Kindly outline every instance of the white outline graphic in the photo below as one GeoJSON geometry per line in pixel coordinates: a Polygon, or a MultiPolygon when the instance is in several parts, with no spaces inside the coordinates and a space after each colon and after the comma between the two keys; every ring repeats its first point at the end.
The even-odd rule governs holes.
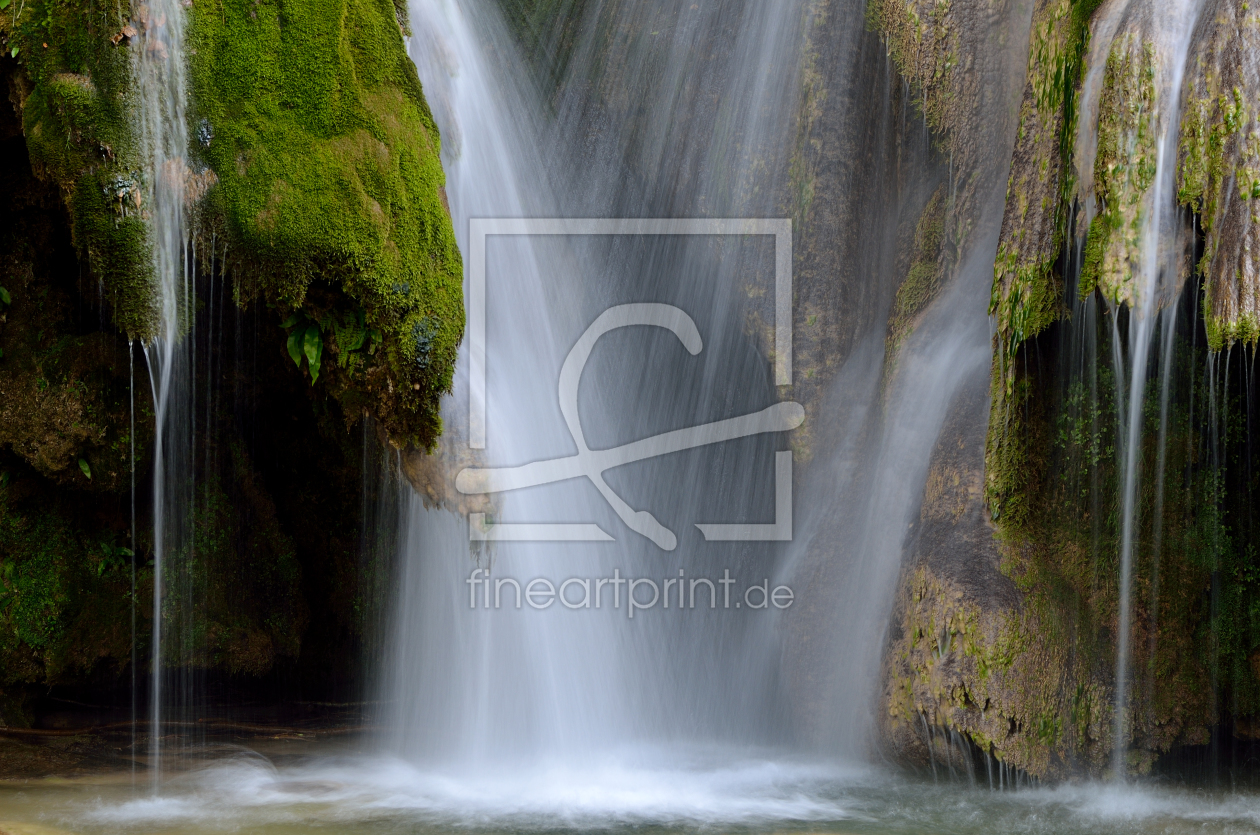
{"type": "MultiPolygon", "coordinates": [[[[762,433],[789,431],[804,422],[804,408],[796,402],[782,401],[755,413],[665,433],[605,450],[591,450],[586,443],[577,410],[577,395],[581,374],[598,338],[612,330],[641,324],[669,329],[693,356],[702,350],[702,340],[692,318],[672,305],[641,303],[611,307],[593,322],[571,350],[562,367],[558,392],[561,411],[578,451],[576,455],[505,468],[466,468],[457,475],[456,489],[465,494],[494,493],[580,477],[588,478],[625,524],[667,551],[676,549],[677,537],[648,511],[635,511],[603,480],[604,471],[628,463],[706,445],[762,433]]],[[[469,313],[470,367],[470,448],[485,448],[485,270],[485,237],[489,235],[774,235],[776,276],[775,373],[776,385],[791,385],[791,220],[785,219],[471,219],[469,313]]],[[[697,524],[706,541],[792,540],[792,452],[777,452],[776,457],[776,521],[772,524],[697,524]]],[[[614,538],[594,524],[563,524],[488,523],[484,513],[470,514],[470,539],[474,541],[610,541],[614,538]]]]}

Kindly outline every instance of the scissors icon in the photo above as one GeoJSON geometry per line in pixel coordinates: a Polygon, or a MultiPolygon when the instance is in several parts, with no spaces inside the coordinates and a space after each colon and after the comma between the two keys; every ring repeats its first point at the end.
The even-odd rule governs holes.
{"type": "Polygon", "coordinates": [[[798,402],[780,402],[754,413],[700,425],[674,430],[609,449],[591,450],[586,442],[578,414],[577,401],[580,378],[594,345],[602,335],[620,328],[635,326],[657,326],[673,332],[692,356],[702,351],[702,341],[695,323],[682,309],[666,304],[638,303],[616,306],[602,313],[586,330],[568,354],[561,368],[558,390],[560,408],[578,452],[574,455],[505,468],[464,468],[456,477],[456,489],[463,494],[488,494],[546,484],[579,477],[588,478],[619,517],[631,529],[668,551],[676,549],[677,537],[648,511],[632,509],[604,480],[603,472],[618,466],[679,451],[762,433],[789,431],[804,422],[804,409],[798,402]]]}

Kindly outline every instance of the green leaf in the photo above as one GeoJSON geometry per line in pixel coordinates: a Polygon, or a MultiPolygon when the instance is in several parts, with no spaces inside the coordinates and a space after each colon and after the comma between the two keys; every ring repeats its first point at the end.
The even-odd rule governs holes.
{"type": "Polygon", "coordinates": [[[303,345],[303,350],[309,365],[313,384],[318,378],[321,362],[323,346],[322,339],[318,325],[311,325],[306,330],[303,345]]]}
{"type": "Polygon", "coordinates": [[[340,351],[339,362],[343,368],[347,366],[351,358],[351,352],[361,349],[367,338],[367,330],[361,321],[362,314],[347,313],[343,322],[335,322],[335,334],[340,351]]]}
{"type": "Polygon", "coordinates": [[[15,58],[19,52],[19,48],[17,46],[13,46],[11,50],[11,57],[15,58]]]}
{"type": "Polygon", "coordinates": [[[288,353],[297,367],[301,367],[303,330],[297,329],[290,333],[288,337],[287,344],[288,353]]]}
{"type": "Polygon", "coordinates": [[[78,460],[78,466],[85,476],[90,480],[92,479],[92,475],[90,465],[83,457],[78,460]]]}
{"type": "Polygon", "coordinates": [[[298,323],[302,315],[300,311],[295,311],[281,323],[280,327],[287,329],[292,327],[298,323]]]}
{"type": "Polygon", "coordinates": [[[0,10],[7,9],[11,2],[11,0],[0,0],[0,10]]]}
{"type": "Polygon", "coordinates": [[[1,302],[7,305],[11,305],[11,296],[9,292],[4,287],[0,287],[0,302],[1,302]]]}

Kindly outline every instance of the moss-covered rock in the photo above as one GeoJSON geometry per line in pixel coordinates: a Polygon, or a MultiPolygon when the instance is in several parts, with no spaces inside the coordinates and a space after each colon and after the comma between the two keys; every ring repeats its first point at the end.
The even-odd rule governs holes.
{"type": "Polygon", "coordinates": [[[941,285],[945,262],[951,260],[945,248],[944,229],[947,206],[946,185],[940,185],[927,202],[915,228],[910,265],[898,289],[889,318],[886,341],[887,352],[891,357],[912,329],[915,320],[935,297],[941,285]]]}
{"type": "Polygon", "coordinates": [[[57,186],[72,220],[73,241],[92,274],[101,281],[117,327],[134,338],[145,339],[155,334],[156,314],[142,199],[144,169],[134,128],[130,41],[136,30],[130,24],[130,3],[99,0],[69,3],[58,0],[33,0],[0,10],[0,40],[8,57],[10,98],[18,109],[34,173],[57,186]]]}
{"type": "MultiPolygon", "coordinates": [[[[438,138],[401,40],[399,6],[388,1],[332,4],[200,4],[192,10],[193,150],[187,165],[199,253],[215,257],[198,263],[195,351],[214,360],[194,366],[198,444],[188,488],[192,509],[190,551],[166,555],[165,661],[254,686],[283,673],[310,692],[347,697],[382,592],[384,572],[364,565],[361,546],[366,442],[349,441],[345,426],[375,411],[397,443],[431,443],[438,432],[437,399],[447,388],[462,327],[461,266],[442,190],[438,138]],[[221,339],[225,313],[241,328],[273,335],[254,347],[221,339]],[[298,372],[286,352],[286,330],[297,334],[298,372]]],[[[103,699],[121,685],[134,648],[146,677],[152,590],[149,492],[153,419],[143,348],[127,341],[152,337],[155,324],[143,176],[133,130],[131,41],[145,12],[138,4],[29,0],[0,9],[0,33],[13,107],[0,111],[0,504],[0,719],[24,723],[29,697],[56,688],[94,687],[103,699]],[[131,495],[133,442],[137,491],[131,495]]]]}
{"type": "MultiPolygon", "coordinates": [[[[902,77],[911,85],[912,95],[949,167],[951,179],[946,204],[944,235],[955,255],[961,253],[979,219],[982,195],[988,195],[993,174],[1001,167],[991,164],[995,125],[984,118],[993,99],[1009,82],[1005,64],[1007,40],[1016,29],[1023,35],[1023,27],[1012,25],[1021,18],[1011,1],[979,2],[972,0],[868,0],[867,24],[882,35],[889,55],[902,77]]],[[[950,277],[956,264],[946,264],[943,279],[950,277]]]]}
{"type": "MultiPolygon", "coordinates": [[[[451,384],[456,348],[463,334],[462,266],[446,204],[439,137],[414,68],[405,51],[400,20],[391,0],[207,0],[192,7],[189,45],[194,149],[218,178],[200,208],[198,226],[202,247],[225,244],[240,302],[259,300],[290,316],[289,334],[302,327],[297,363],[339,398],[351,416],[372,409],[394,439],[430,446],[441,429],[438,400],[451,384]]],[[[287,336],[277,331],[277,351],[287,336]]]]}
{"type": "MultiPolygon", "coordinates": [[[[449,389],[457,344],[462,336],[462,268],[445,202],[438,134],[402,40],[405,10],[390,0],[348,0],[332,3],[221,1],[190,4],[191,162],[185,166],[190,200],[204,199],[197,213],[200,249],[206,253],[226,243],[241,303],[261,300],[284,316],[302,310],[303,339],[311,323],[314,364],[303,364],[354,415],[371,409],[398,440],[429,446],[441,430],[437,401],[449,389]]],[[[92,275],[101,281],[116,326],[132,338],[145,340],[156,334],[157,314],[148,239],[145,170],[136,130],[132,49],[146,9],[127,2],[31,0],[0,11],[0,35],[10,68],[10,97],[18,108],[33,170],[58,188],[72,220],[73,239],[92,275]]]]}
{"type": "MultiPolygon", "coordinates": [[[[1167,63],[1174,55],[1159,39],[1174,36],[1158,23],[1158,8],[1152,4],[1100,3],[1096,0],[1041,0],[1036,16],[1020,137],[1017,145],[991,303],[1007,354],[1058,318],[1060,289],[1052,269],[1062,254],[1073,218],[1091,222],[1075,232],[1085,242],[1078,291],[1084,296],[1098,289],[1114,304],[1134,303],[1146,222],[1163,207],[1153,205],[1151,187],[1155,173],[1157,120],[1175,96],[1183,97],[1176,198],[1199,216],[1205,247],[1198,269],[1208,278],[1203,316],[1216,351],[1236,341],[1253,343],[1260,334],[1260,283],[1249,252],[1260,244],[1252,204],[1260,194],[1260,144],[1256,114],[1245,103],[1260,93],[1260,24],[1244,0],[1214,0],[1205,4],[1190,49],[1183,91],[1160,89],[1176,77],[1167,63]],[[1078,136],[1077,112],[1083,104],[1079,87],[1086,51],[1106,62],[1097,108],[1078,136]],[[1089,159],[1073,159],[1082,150],[1089,159]]],[[[1188,256],[1195,235],[1188,222],[1184,231],[1188,256]]],[[[1177,279],[1184,280],[1194,268],[1187,262],[1177,279]]]]}
{"type": "MultiPolygon", "coordinates": [[[[942,731],[954,731],[1003,763],[1044,779],[1107,773],[1115,747],[1116,639],[1119,621],[1120,468],[1114,377],[1109,367],[1111,323],[1098,318],[1099,365],[1061,375],[1058,361],[1015,369],[1015,434],[1002,446],[1015,490],[995,515],[981,487],[995,463],[977,454],[983,405],[957,405],[932,459],[923,505],[896,598],[884,673],[884,737],[896,757],[926,764],[942,731]]],[[[1215,728],[1250,728],[1260,713],[1260,674],[1251,661],[1260,647],[1260,564],[1252,542],[1255,451],[1247,447],[1241,377],[1224,377],[1219,363],[1203,375],[1201,330],[1196,358],[1192,320],[1177,344],[1161,451],[1159,387],[1147,389],[1140,457],[1142,472],[1133,576],[1126,747],[1130,772],[1146,773],[1163,754],[1179,746],[1205,745],[1215,728]]],[[[1037,338],[1037,350],[1051,357],[1061,344],[1081,339],[1065,322],[1037,338]]]]}
{"type": "Polygon", "coordinates": [[[1094,187],[1101,210],[1090,225],[1078,292],[1086,296],[1097,288],[1111,304],[1136,306],[1139,281],[1145,270],[1145,245],[1153,215],[1159,211],[1150,192],[1157,173],[1157,132],[1156,45],[1129,31],[1114,39],[1107,61],[1097,131],[1097,152],[1094,165],[1094,187]]]}
{"type": "Polygon", "coordinates": [[[1073,181],[1070,159],[1076,136],[1080,95],[1079,86],[1090,36],[1089,20],[1100,0],[1039,0],[1035,9],[1030,40],[1028,71],[995,268],[990,313],[997,321],[996,360],[1001,385],[995,390],[1009,397],[1011,377],[1008,372],[1021,342],[1038,334],[1058,318],[1061,312],[1062,280],[1053,270],[1068,232],[1073,181]]]}
{"type": "Polygon", "coordinates": [[[1199,215],[1205,247],[1198,267],[1205,279],[1205,320],[1213,349],[1220,350],[1238,341],[1253,345],[1260,339],[1260,274],[1255,255],[1260,249],[1260,115],[1255,102],[1260,95],[1260,17],[1242,0],[1223,0],[1206,8],[1187,75],[1182,117],[1177,198],[1199,215]]]}

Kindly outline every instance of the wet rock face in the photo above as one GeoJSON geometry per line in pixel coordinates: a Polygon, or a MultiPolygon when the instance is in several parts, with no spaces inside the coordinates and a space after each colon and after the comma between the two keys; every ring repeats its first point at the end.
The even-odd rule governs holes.
{"type": "Polygon", "coordinates": [[[1036,557],[1023,546],[1013,553],[998,540],[984,500],[984,423],[989,404],[986,389],[980,386],[960,394],[933,455],[924,501],[898,586],[884,663],[880,721],[884,747],[893,758],[916,768],[933,764],[972,770],[977,755],[1040,778],[1061,779],[1080,772],[1101,772],[1111,753],[1112,702],[1109,684],[1094,678],[1088,656],[1076,652],[1050,611],[1030,591],[1026,562],[1036,557]]]}
{"type": "Polygon", "coordinates": [[[1029,3],[1018,0],[997,0],[993,2],[939,2],[935,0],[872,0],[867,7],[868,24],[882,34],[890,58],[911,89],[911,94],[952,170],[945,235],[954,247],[960,250],[979,221],[979,199],[988,193],[990,172],[1001,167],[993,165],[994,120],[988,118],[1007,84],[1009,22],[1027,18],[1029,3]]]}
{"type": "Polygon", "coordinates": [[[1208,282],[1204,317],[1214,348],[1257,341],[1260,283],[1251,254],[1255,233],[1253,200],[1260,199],[1260,148],[1255,111],[1244,104],[1260,93],[1260,23],[1243,0],[1211,0],[1174,9],[1141,0],[1076,1],[1039,0],[1030,47],[1029,76],[1011,174],[1005,220],[996,266],[992,307],[1009,354],[1021,341],[1036,335],[1058,317],[1061,282],[1053,269],[1071,232],[1072,206],[1077,206],[1075,235],[1086,243],[1079,293],[1099,291],[1114,304],[1137,304],[1138,284],[1152,231],[1185,252],[1179,283],[1197,266],[1208,282]],[[1163,130],[1178,131],[1175,196],[1153,188],[1161,150],[1158,139],[1163,130]],[[1199,265],[1188,263],[1194,236],[1189,212],[1176,230],[1160,229],[1157,216],[1176,202],[1199,215],[1205,248],[1199,265]],[[1182,77],[1179,60],[1195,7],[1200,8],[1182,77]],[[1180,125],[1169,124],[1180,107],[1180,125]]]}
{"type": "Polygon", "coordinates": [[[1206,294],[1204,315],[1213,348],[1219,349],[1238,341],[1254,345],[1260,334],[1260,271],[1256,260],[1260,250],[1260,137],[1260,114],[1255,103],[1260,97],[1260,15],[1243,0],[1208,0],[1201,14],[1186,75],[1179,154],[1178,200],[1199,214],[1204,237],[1204,253],[1198,266],[1205,278],[1206,294]]]}
{"type": "MultiPolygon", "coordinates": [[[[921,515],[906,550],[884,660],[880,737],[891,756],[916,767],[988,756],[1040,778],[1107,773],[1115,756],[1120,468],[1115,420],[1118,384],[1109,360],[1110,340],[1125,338],[1110,318],[1188,298],[1169,348],[1170,390],[1163,430],[1151,386],[1142,432],[1132,613],[1129,702],[1123,729],[1128,770],[1145,773],[1170,748],[1206,744],[1211,728],[1230,721],[1240,739],[1256,727],[1260,678],[1253,669],[1260,634],[1241,600],[1255,593],[1239,572],[1250,558],[1228,519],[1246,520],[1252,490],[1238,470],[1251,455],[1221,429],[1201,412],[1210,399],[1224,427],[1243,401],[1220,395],[1221,365],[1201,375],[1204,324],[1211,351],[1255,341],[1256,279],[1250,255],[1256,221],[1251,194],[1260,146],[1253,109],[1260,47],[1254,42],[1260,19],[1239,0],[1206,0],[1192,31],[1194,2],[1183,15],[1148,0],[1037,0],[1028,47],[1026,79],[995,267],[990,311],[996,323],[992,389],[960,399],[935,451],[921,515]],[[1080,276],[1074,289],[1110,314],[1068,323],[1064,276],[1080,276]],[[1205,304],[1179,292],[1201,270],[1205,304]],[[1087,341],[1095,352],[1085,361],[1076,354],[1087,341]],[[1147,283],[1152,263],[1161,270],[1159,282],[1147,283]]],[[[890,28],[891,54],[909,81],[930,88],[920,95],[929,121],[948,124],[950,77],[946,26],[967,4],[875,3],[873,22],[890,28]]]]}
{"type": "Polygon", "coordinates": [[[1061,147],[1071,128],[1070,117],[1064,106],[1065,89],[1061,78],[1074,66],[1080,46],[1074,28],[1078,26],[1071,0],[1041,0],[1034,12],[1027,80],[1020,111],[1020,125],[1015,145],[999,246],[995,266],[995,281],[989,312],[997,317],[1001,344],[1009,346],[1041,331],[1058,313],[1059,286],[1050,272],[1062,242],[1064,221],[1061,210],[1064,174],[1061,147]]]}

